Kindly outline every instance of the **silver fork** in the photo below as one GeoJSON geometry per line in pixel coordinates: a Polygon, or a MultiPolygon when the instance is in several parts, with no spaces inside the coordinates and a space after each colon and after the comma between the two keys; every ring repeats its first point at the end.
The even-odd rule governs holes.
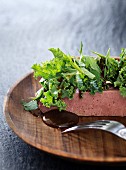
{"type": "Polygon", "coordinates": [[[121,123],[116,121],[110,120],[98,120],[96,121],[87,123],[83,123],[72,127],[65,129],[67,130],[62,131],[62,133],[65,133],[75,131],[80,131],[88,129],[97,129],[109,132],[113,134],[126,140],[126,127],[121,123]]]}

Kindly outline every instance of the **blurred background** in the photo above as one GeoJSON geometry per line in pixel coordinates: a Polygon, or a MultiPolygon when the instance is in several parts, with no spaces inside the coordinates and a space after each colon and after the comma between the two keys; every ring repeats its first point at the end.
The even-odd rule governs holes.
{"type": "MultiPolygon", "coordinates": [[[[15,81],[31,71],[32,64],[51,59],[52,55],[47,49],[51,47],[58,47],[65,52],[74,55],[78,55],[78,49],[82,40],[84,46],[83,48],[84,54],[91,54],[91,50],[93,50],[105,54],[110,47],[111,49],[111,56],[119,56],[121,48],[126,48],[126,0],[68,0],[5,0],[0,0],[0,170],[15,170],[48,169],[53,169],[57,170],[61,169],[78,169],[78,164],[52,156],[38,150],[26,144],[13,133],[6,123],[3,113],[3,101],[8,89],[15,83],[15,81]]],[[[89,169],[93,166],[87,164],[85,168],[89,169]]],[[[79,164],[79,169],[83,169],[85,166],[79,164]]]]}

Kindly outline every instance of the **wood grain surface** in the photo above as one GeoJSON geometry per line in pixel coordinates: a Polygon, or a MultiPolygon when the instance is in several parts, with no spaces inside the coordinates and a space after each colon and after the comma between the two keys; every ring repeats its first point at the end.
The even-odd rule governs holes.
{"type": "MultiPolygon", "coordinates": [[[[26,100],[30,96],[34,96],[35,92],[39,89],[39,85],[38,81],[33,78],[33,74],[31,73],[23,78],[14,85],[9,91],[5,99],[4,106],[4,112],[7,122],[14,132],[23,140],[27,143],[41,150],[45,151],[49,153],[68,158],[74,159],[80,161],[103,162],[126,162],[126,141],[106,132],[98,130],[86,130],[82,132],[77,132],[66,134],[62,134],[60,129],[52,128],[46,125],[42,122],[41,118],[33,116],[31,113],[24,111],[21,102],[22,99],[26,100]]],[[[86,122],[94,120],[103,119],[110,119],[117,120],[121,122],[126,125],[126,117],[80,117],[79,120],[81,122],[86,122]]]]}

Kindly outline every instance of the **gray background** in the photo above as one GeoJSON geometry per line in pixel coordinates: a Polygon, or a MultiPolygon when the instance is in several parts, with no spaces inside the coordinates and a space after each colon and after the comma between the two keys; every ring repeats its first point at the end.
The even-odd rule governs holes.
{"type": "MultiPolygon", "coordinates": [[[[73,170],[82,169],[96,169],[98,165],[80,164],[66,160],[62,160],[61,158],[53,156],[38,150],[26,144],[14,134],[8,126],[3,115],[3,101],[8,89],[15,83],[15,81],[23,76],[31,70],[31,65],[34,63],[47,60],[53,58],[49,51],[48,53],[48,48],[53,47],[60,47],[63,51],[74,55],[78,55],[77,49],[79,48],[80,41],[83,41],[85,54],[91,54],[90,49],[105,54],[108,48],[111,47],[111,55],[116,56],[120,54],[120,50],[122,47],[126,47],[126,0],[51,0],[0,0],[0,170],[37,170],[41,169],[54,170],[62,170],[69,169],[73,170]]],[[[108,165],[103,167],[108,169],[108,165]]]]}

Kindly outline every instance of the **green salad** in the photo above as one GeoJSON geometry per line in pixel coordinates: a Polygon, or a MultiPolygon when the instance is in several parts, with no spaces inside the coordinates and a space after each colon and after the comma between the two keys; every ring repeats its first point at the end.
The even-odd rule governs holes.
{"type": "Polygon", "coordinates": [[[119,59],[110,57],[110,50],[109,48],[106,55],[100,54],[96,52],[92,52],[96,56],[90,56],[84,55],[82,50],[83,46],[81,42],[79,53],[79,57],[72,56],[68,54],[63,53],[59,48],[55,49],[56,48],[52,48],[48,49],[54,54],[54,58],[49,61],[43,62],[39,64],[35,64],[31,67],[34,71],[34,78],[41,78],[39,82],[41,84],[41,88],[36,92],[35,96],[29,103],[23,102],[24,110],[34,110],[38,108],[38,102],[41,102],[44,106],[48,107],[55,106],[60,110],[65,110],[67,104],[62,99],[67,98],[72,99],[77,89],[78,89],[80,98],[83,97],[83,92],[89,92],[92,96],[97,92],[103,93],[101,92],[108,89],[113,88],[119,89],[121,95],[126,97],[126,49],[123,48],[121,51],[120,57],[119,59]]]}

